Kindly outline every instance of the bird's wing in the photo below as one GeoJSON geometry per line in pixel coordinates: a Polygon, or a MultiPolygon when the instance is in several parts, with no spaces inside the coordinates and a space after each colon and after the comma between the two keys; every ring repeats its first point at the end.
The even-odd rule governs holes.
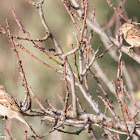
{"type": "Polygon", "coordinates": [[[21,112],[21,110],[19,106],[16,102],[14,98],[10,95],[6,93],[5,93],[1,96],[0,94],[0,104],[1,104],[6,107],[11,109],[12,110],[17,112],[21,112]]]}
{"type": "Polygon", "coordinates": [[[136,28],[132,28],[134,29],[128,31],[127,33],[127,37],[133,39],[137,39],[135,40],[140,41],[140,29],[135,27],[136,28]]]}

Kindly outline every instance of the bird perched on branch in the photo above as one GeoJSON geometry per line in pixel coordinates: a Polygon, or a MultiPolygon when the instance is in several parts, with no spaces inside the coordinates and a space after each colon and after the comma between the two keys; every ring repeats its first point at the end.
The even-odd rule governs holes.
{"type": "Polygon", "coordinates": [[[137,26],[130,23],[124,23],[119,30],[120,30],[121,36],[123,33],[124,38],[128,44],[132,45],[131,46],[127,48],[130,50],[130,48],[135,47],[140,47],[140,30],[137,26]]]}
{"type": "Polygon", "coordinates": [[[0,116],[4,117],[5,118],[15,118],[27,125],[29,127],[30,127],[29,125],[24,118],[24,115],[23,117],[22,112],[19,106],[13,97],[7,93],[4,86],[2,85],[0,85],[0,116]]]}

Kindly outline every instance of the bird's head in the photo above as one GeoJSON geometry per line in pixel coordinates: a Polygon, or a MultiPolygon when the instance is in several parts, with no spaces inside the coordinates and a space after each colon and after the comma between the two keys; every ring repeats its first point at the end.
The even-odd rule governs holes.
{"type": "Polygon", "coordinates": [[[119,30],[121,34],[125,34],[127,32],[131,29],[135,27],[136,26],[130,23],[124,23],[119,30]]]}

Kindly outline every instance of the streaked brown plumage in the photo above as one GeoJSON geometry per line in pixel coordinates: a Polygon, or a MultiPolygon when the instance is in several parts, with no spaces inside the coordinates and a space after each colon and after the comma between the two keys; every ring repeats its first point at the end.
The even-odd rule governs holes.
{"type": "Polygon", "coordinates": [[[15,118],[19,120],[25,124],[29,127],[30,127],[24,118],[24,115],[23,117],[22,112],[19,106],[13,97],[7,93],[3,85],[0,85],[0,116],[11,118],[15,118]]]}
{"type": "Polygon", "coordinates": [[[127,43],[131,45],[132,46],[128,48],[136,47],[140,47],[140,29],[136,26],[130,23],[124,23],[119,30],[120,30],[120,33],[124,35],[124,39],[125,39],[127,43]]]}

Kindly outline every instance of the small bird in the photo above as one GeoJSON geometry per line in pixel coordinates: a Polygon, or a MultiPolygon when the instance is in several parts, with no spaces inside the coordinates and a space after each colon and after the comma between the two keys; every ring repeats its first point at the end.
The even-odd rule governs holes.
{"type": "Polygon", "coordinates": [[[4,86],[2,85],[0,85],[0,116],[4,117],[5,118],[15,118],[27,125],[29,127],[30,127],[29,125],[24,118],[24,117],[21,110],[19,106],[13,97],[7,93],[4,86]]]}
{"type": "Polygon", "coordinates": [[[119,30],[120,30],[120,33],[123,34],[124,38],[128,44],[132,45],[131,46],[127,48],[130,50],[130,48],[136,47],[140,47],[140,30],[137,26],[130,23],[124,23],[119,30]]]}

